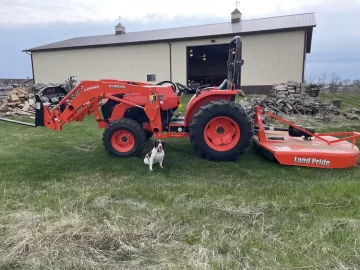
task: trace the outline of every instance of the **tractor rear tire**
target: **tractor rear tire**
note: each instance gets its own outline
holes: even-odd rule
[[[106,150],[111,156],[120,157],[130,157],[139,155],[142,151],[145,145],[145,134],[143,128],[135,121],[131,119],[123,118],[113,122],[108,125],[103,134],[103,144]]]
[[[251,144],[254,131],[252,123],[248,115],[242,106],[234,102],[222,100],[216,100],[218,101],[213,101],[201,107],[194,115],[190,124],[190,140],[195,151],[197,151],[204,158],[217,161],[234,161],[239,159],[249,148]]]

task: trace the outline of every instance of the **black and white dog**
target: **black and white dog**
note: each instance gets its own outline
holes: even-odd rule
[[[150,171],[153,171],[152,165],[159,163],[161,168],[164,169],[162,164],[165,154],[164,150],[165,144],[165,142],[160,140],[155,140],[154,146],[152,150],[146,155],[144,159],[144,163],[149,166]]]

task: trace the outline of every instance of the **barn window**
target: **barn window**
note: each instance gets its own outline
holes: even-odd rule
[[[148,75],[147,76],[147,81],[150,82],[156,81],[156,75],[154,74],[150,74]]]

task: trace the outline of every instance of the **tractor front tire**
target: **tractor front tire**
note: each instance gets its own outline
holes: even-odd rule
[[[106,150],[111,156],[120,157],[130,157],[139,155],[143,149],[145,145],[145,136],[144,131],[140,125],[135,121],[131,119],[124,118],[115,121],[109,124],[105,130],[103,134],[103,144]]]
[[[190,140],[195,151],[196,151],[204,158],[217,161],[234,161],[239,159],[249,148],[251,144],[253,133],[253,126],[251,120],[242,106],[234,102],[222,100],[216,100],[218,101],[213,101],[201,107],[194,115],[190,124]]]

